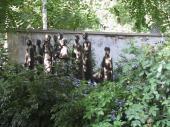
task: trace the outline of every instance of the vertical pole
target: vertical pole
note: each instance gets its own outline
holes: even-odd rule
[[[43,26],[43,30],[47,30],[47,10],[46,6],[47,4],[47,0],[42,0],[42,16]]]

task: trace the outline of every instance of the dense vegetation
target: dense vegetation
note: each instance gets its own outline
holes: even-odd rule
[[[117,19],[120,24],[124,24],[128,23],[134,26],[134,30],[145,31],[155,28],[161,31],[165,32],[170,30],[170,4],[169,0],[149,0],[145,1],[141,0],[119,0],[116,5],[110,8],[110,12],[117,16]],[[48,24],[48,28],[61,29],[69,29],[74,30],[81,29],[90,28],[94,30],[100,25],[100,23],[95,13],[96,10],[93,9],[92,5],[89,5],[89,3],[97,3],[93,5],[98,7],[96,8],[100,8],[99,3],[104,1],[95,1],[91,0],[91,2],[86,2],[87,0],[51,0],[47,2]],[[0,14],[0,30],[3,31],[7,29],[16,28],[24,29],[31,28],[37,28],[42,29],[42,0],[7,0],[5,2],[0,0],[0,12],[4,12]]]
[[[112,8],[111,7],[111,12],[112,12],[117,15],[117,18],[120,23],[129,23],[133,25],[135,29],[139,30],[140,31],[145,31],[154,27],[159,30],[164,32],[170,30],[170,1],[168,0],[128,0],[120,0],[117,5]]]
[[[71,0],[73,1],[67,0],[51,0],[47,2],[48,20],[48,25],[49,29],[55,28],[56,29],[68,29],[72,30],[90,28],[96,28],[98,24],[98,21],[95,14],[90,8],[90,6],[80,0]],[[4,1],[0,1],[0,11],[4,13],[0,13],[0,18],[1,16],[0,23],[0,29],[1,31],[5,31],[7,29],[17,28],[24,29],[33,28],[37,28],[41,29],[42,27],[42,4],[41,0],[8,0]]]
[[[166,43],[162,45],[152,46],[146,45],[141,48],[137,48],[133,43],[130,49],[126,50],[133,57],[129,60],[123,55],[120,64],[114,69],[117,79],[113,82],[104,82],[94,86],[84,81],[77,82],[73,77],[71,68],[69,68],[70,72],[68,76],[63,70],[59,70],[62,68],[57,68],[57,71],[64,72],[57,75],[50,75],[44,74],[40,66],[36,71],[25,70],[21,65],[11,65],[6,62],[1,68],[0,73],[0,126],[5,127],[13,126],[14,127],[39,127],[37,126],[46,127],[82,127],[90,126],[97,127],[108,127],[112,126],[117,127],[123,126],[141,127],[146,126],[148,120],[156,127],[165,127],[170,126],[170,78],[170,43]],[[1,58],[7,59],[4,48],[1,48]]]
[[[36,70],[32,71],[26,69],[19,65],[14,65],[8,62],[7,51],[3,46],[0,39],[0,127],[92,127],[123,127],[141,127],[152,125],[155,127],[166,127],[170,126],[170,42],[155,46],[145,45],[141,48],[136,47],[134,43],[126,52],[133,57],[129,60],[123,55],[121,60],[114,69],[116,79],[112,82],[104,82],[96,85],[90,84],[85,81],[78,81],[74,79],[73,68],[69,65],[69,70],[63,70],[57,63],[55,67],[58,73],[51,75],[44,74],[42,67],[38,66]],[[150,27],[150,24],[154,23],[161,28],[162,31],[169,30],[170,23],[169,22],[169,0],[151,0],[147,1],[137,0],[121,0],[119,5],[110,10],[117,14],[118,18],[121,23],[131,22],[131,17],[135,23],[133,24],[137,29],[142,30]],[[97,18],[88,5],[81,3],[81,0],[52,0],[48,2],[48,23],[49,28],[69,29],[82,29],[91,27],[95,28],[98,24]],[[5,31],[9,28],[42,28],[41,15],[41,0],[6,0],[6,2],[0,1],[0,11],[5,13],[0,13],[0,30]],[[149,16],[149,20],[146,20],[146,16]]]

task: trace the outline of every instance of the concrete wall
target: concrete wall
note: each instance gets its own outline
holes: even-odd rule
[[[115,33],[92,32],[91,32],[86,32],[89,33],[89,39],[92,43],[92,48],[94,53],[95,61],[96,59],[96,64],[99,68],[101,62],[104,55],[104,47],[110,47],[111,51],[111,55],[113,59],[113,62],[117,62],[120,58],[120,54],[123,54],[122,49],[127,48],[129,47],[129,43],[133,41],[135,42],[137,46],[141,46],[142,44],[146,44],[146,43],[154,45],[155,44],[166,40],[166,38],[160,35],[142,34],[137,34]],[[9,50],[9,56],[11,61],[20,63],[24,63],[24,57],[25,53],[26,41],[28,39],[30,39],[35,43],[37,39],[44,40],[45,34],[48,34],[52,36],[58,33],[60,31],[32,31],[23,31],[19,30],[14,32],[8,32],[7,37],[8,46]],[[69,47],[71,47],[73,43],[74,37],[75,34],[79,34],[81,38],[81,44],[82,42],[82,32],[81,32],[62,31],[63,34],[64,32],[64,38],[68,40],[69,44]],[[52,38],[52,40],[52,45],[54,42]]]

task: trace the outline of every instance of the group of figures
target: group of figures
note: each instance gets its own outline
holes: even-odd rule
[[[31,40],[27,40],[27,44],[25,56],[25,67],[26,67],[30,69],[34,69],[35,65],[39,64],[44,65],[44,71],[47,73],[52,73],[52,69],[54,64],[57,61],[61,61],[65,63],[70,59],[70,56],[72,59],[73,65],[75,65],[74,69],[76,73],[75,72],[75,77],[78,79],[90,80],[94,80],[98,82],[100,81],[107,80],[112,80],[113,70],[112,63],[112,59],[110,56],[110,49],[109,47],[105,47],[105,55],[103,58],[100,72],[93,74],[92,60],[92,56],[91,43],[88,39],[88,34],[86,33],[83,34],[83,42],[81,45],[80,40],[80,36],[75,34],[75,38],[72,50],[71,56],[69,54],[67,43],[68,45],[68,43],[66,39],[64,39],[63,34],[59,33],[58,34],[53,36],[54,44],[53,46],[51,43],[51,37],[50,35],[46,35],[42,45],[41,40],[37,40],[35,45],[33,44]]]

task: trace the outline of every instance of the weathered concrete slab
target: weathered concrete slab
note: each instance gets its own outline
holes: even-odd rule
[[[113,59],[113,62],[117,62],[120,58],[119,55],[123,53],[121,49],[127,48],[129,47],[129,43],[133,41],[134,42],[135,42],[137,46],[141,46],[142,44],[146,44],[146,43],[154,45],[155,44],[166,40],[166,38],[161,35],[155,34],[148,34],[128,33],[119,33],[101,32],[86,32],[89,33],[89,39],[92,43],[92,47],[97,66],[99,67],[103,57],[104,53],[104,47],[106,47],[106,46],[111,48],[111,55]],[[79,34],[81,38],[81,44],[82,42],[82,35],[83,31],[57,31],[51,30],[51,31],[31,30],[26,30],[28,31],[22,30],[15,30],[17,31],[9,32],[7,34],[7,39],[9,51],[9,56],[11,61],[13,62],[24,63],[24,57],[25,53],[26,41],[27,39],[31,39],[34,44],[38,38],[39,39],[43,41],[45,37],[45,34],[48,34],[52,36],[52,37],[59,32],[65,33],[64,34],[64,38],[68,40],[69,44],[69,47],[71,47],[73,43],[75,34]],[[52,43],[53,45],[54,41],[52,38]]]

